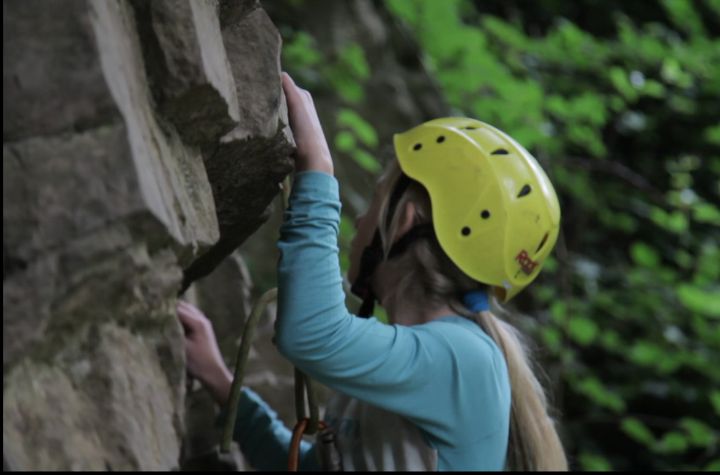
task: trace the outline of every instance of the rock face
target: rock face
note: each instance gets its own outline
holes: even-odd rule
[[[260,294],[274,285],[280,217],[278,185],[292,169],[293,139],[287,126],[287,110],[280,82],[280,35],[257,0],[66,0],[62,2],[7,0],[3,4],[3,464],[5,470],[148,470],[249,468],[237,452],[222,460],[215,453],[221,430],[214,424],[218,409],[198,383],[186,377],[182,330],[174,312],[178,294],[196,303],[213,322],[226,363],[232,368],[244,321]],[[364,49],[372,73],[364,85],[366,99],[355,107],[375,127],[381,143],[391,143],[392,134],[447,111],[418,59],[417,49],[380,4],[368,1],[266,2],[262,2],[276,22],[312,34],[328,58],[352,42]],[[272,342],[274,305],[262,319],[250,354],[245,383],[255,389],[289,426],[294,420],[292,366],[279,355]],[[374,178],[336,150],[335,162],[344,204],[353,216],[364,209]],[[335,120],[338,107],[346,107],[327,89],[314,96],[330,144],[339,127]]]
[[[182,446],[185,435],[186,379],[182,331],[175,314],[177,293],[213,270],[268,218],[268,206],[278,192],[278,184],[292,169],[292,144],[279,77],[280,36],[265,13],[255,1],[171,0],[63,1],[14,0],[3,2],[3,368],[3,409],[4,467],[25,470],[166,470],[180,468],[187,453]]]

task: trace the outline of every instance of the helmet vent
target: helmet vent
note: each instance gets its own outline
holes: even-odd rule
[[[463,236],[467,236],[471,233],[471,229],[468,227],[466,226],[462,228],[461,232]]]
[[[508,155],[509,153],[506,149],[500,148],[495,150],[490,154],[493,155]]]
[[[422,148],[422,144],[420,143],[416,143],[413,148],[416,151],[421,149]]]
[[[550,234],[546,233],[545,234],[537,248],[535,252],[537,253],[540,251],[547,241],[549,235]]]
[[[481,217],[484,219],[488,219],[490,217],[490,213],[489,210],[483,210],[481,213]]]
[[[445,141],[445,137],[443,136],[439,136],[437,139],[437,143],[441,143]]]
[[[527,195],[531,193],[532,189],[530,185],[529,184],[525,184],[520,191],[517,196],[517,198],[519,198]]]
[[[469,130],[476,130],[477,128],[478,127],[471,126],[468,126],[464,127],[464,129]]]

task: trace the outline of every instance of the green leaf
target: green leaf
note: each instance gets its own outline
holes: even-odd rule
[[[386,310],[382,307],[378,305],[376,305],[373,313],[377,320],[383,323],[387,324],[389,323],[389,319]]]
[[[354,135],[347,131],[341,131],[336,134],[335,139],[335,147],[340,151],[348,153],[356,149],[356,143]]]
[[[326,72],[326,76],[340,96],[346,101],[352,104],[356,104],[364,98],[364,92],[363,85],[340,69],[335,69],[331,68]]]
[[[505,21],[499,18],[491,16],[486,16],[481,20],[483,21],[482,25],[485,31],[492,35],[506,44],[516,49],[524,49],[528,47],[528,39],[523,32],[516,27]]]
[[[551,273],[556,271],[558,267],[558,264],[556,259],[551,255],[546,258],[546,259],[543,265],[543,270],[547,273]]]
[[[689,436],[689,442],[693,445],[700,447],[708,447],[714,444],[717,440],[717,436],[711,428],[703,422],[695,419],[686,417],[681,419],[680,423],[681,427],[685,429]]]
[[[710,400],[715,412],[719,417],[720,415],[720,390],[712,390],[710,394]]]
[[[697,221],[706,223],[711,224],[716,226],[720,226],[720,209],[717,207],[709,203],[699,203],[693,207],[693,218]]]
[[[598,326],[590,319],[583,317],[575,317],[569,320],[568,331],[571,337],[577,342],[582,345],[588,345],[593,342],[597,335],[598,331]]]
[[[550,327],[542,328],[542,338],[545,343],[553,352],[557,352],[561,346],[562,336],[559,330],[555,328]]]
[[[339,235],[341,240],[348,244],[351,241],[355,234],[354,224],[352,218],[348,217],[346,213],[342,213],[341,216],[339,230]]]
[[[665,86],[661,83],[655,80],[650,79],[645,82],[644,87],[640,90],[644,95],[656,98],[661,98],[665,95],[666,91]]]
[[[699,285],[708,284],[720,280],[720,249],[712,241],[704,244],[701,249],[700,254],[697,258],[697,270],[694,281]]]
[[[675,261],[680,268],[687,269],[691,268],[693,261],[692,255],[683,249],[677,249],[675,252]]]
[[[579,456],[579,461],[581,466],[584,471],[612,471],[612,465],[608,459],[600,455],[587,452],[581,452]]]
[[[631,255],[635,263],[642,266],[650,268],[656,268],[660,262],[660,258],[657,252],[653,248],[642,242],[635,242],[631,248]]]
[[[411,25],[417,25],[420,15],[419,9],[420,5],[419,2],[409,2],[405,0],[388,0],[387,5],[388,9],[396,16],[406,21]]]
[[[638,96],[637,90],[633,87],[628,78],[626,71],[619,67],[615,66],[609,69],[609,77],[611,82],[618,92],[619,92],[630,102],[634,101]]]
[[[655,344],[649,341],[639,341],[633,345],[630,351],[630,357],[633,362],[645,366],[649,366],[653,365],[663,357],[663,350]]]
[[[720,124],[708,127],[704,131],[704,138],[711,144],[716,145],[720,145]]]
[[[341,251],[339,256],[340,260],[340,264],[341,272],[343,273],[347,273],[349,269],[350,263],[350,261],[349,256],[347,251]]]
[[[607,389],[596,377],[591,376],[581,379],[577,387],[579,392],[585,395],[598,404],[608,408],[614,412],[618,413],[625,410],[625,403],[621,397]]]
[[[366,59],[364,49],[358,44],[353,43],[342,49],[340,53],[340,60],[343,65],[347,66],[352,76],[362,80],[367,79],[370,75],[370,69]]]
[[[647,428],[645,424],[638,419],[633,417],[626,417],[621,424],[621,429],[633,439],[643,444],[648,447],[652,447],[656,444],[655,438],[651,431]]]
[[[559,325],[564,325],[567,319],[567,305],[564,301],[560,300],[554,301],[550,307],[550,310],[553,321]]]
[[[650,214],[650,218],[657,224],[670,231],[678,234],[686,231],[688,227],[688,221],[686,216],[682,213],[678,211],[668,213],[660,208],[652,207]]]
[[[291,64],[295,68],[311,67],[316,65],[322,61],[322,54],[317,48],[314,38],[304,31],[299,31],[293,35],[290,41],[286,41],[282,49],[283,63]]]
[[[720,318],[720,288],[716,286],[707,290],[688,284],[683,284],[677,288],[677,295],[681,303],[687,308],[693,311],[701,313],[714,318]]]
[[[677,27],[691,35],[701,36],[705,34],[703,23],[698,13],[695,2],[688,0],[662,0],[662,5],[669,16]]]
[[[622,343],[618,333],[612,330],[607,330],[602,333],[601,340],[602,344],[605,348],[610,350],[614,350],[618,349],[622,347]]]
[[[657,443],[656,449],[662,453],[682,453],[686,451],[688,447],[688,441],[684,434],[674,431],[665,434],[661,440]]]
[[[355,161],[359,165],[364,169],[374,174],[378,173],[382,168],[380,164],[374,156],[365,151],[360,149],[357,149],[352,152],[352,157]]]
[[[378,144],[378,136],[373,126],[351,109],[344,108],[339,111],[337,121],[339,125],[347,127],[353,131],[363,144],[369,147],[376,147]]]
[[[682,88],[687,88],[691,86],[693,82],[692,76],[683,70],[679,61],[675,57],[666,57],[662,64],[661,73],[662,78],[667,82]]]

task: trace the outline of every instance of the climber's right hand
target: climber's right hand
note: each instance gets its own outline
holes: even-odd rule
[[[178,299],[177,313],[184,330],[187,367],[190,374],[199,380],[210,392],[218,404],[224,405],[228,402],[233,376],[225,364],[219,349],[211,322],[196,306]]]
[[[296,172],[305,171],[320,171],[332,175],[334,174],[334,167],[329,149],[311,94],[307,91],[297,86],[293,80],[287,73],[282,72],[282,85],[287,101],[290,126],[296,143],[297,149],[295,156],[295,166]]]

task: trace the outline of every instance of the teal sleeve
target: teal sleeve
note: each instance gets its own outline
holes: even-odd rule
[[[288,456],[292,433],[277,416],[276,412],[271,409],[256,393],[248,388],[243,387],[234,428],[233,438],[238,444],[243,454],[252,467],[259,471],[286,471],[288,464]],[[300,450],[299,467],[300,471],[316,471],[320,470],[315,454],[315,445],[302,440]],[[224,408],[218,417],[218,424],[224,424],[226,413]]]
[[[498,376],[503,369],[504,362],[490,340],[471,321],[457,322],[439,321],[413,326],[387,325],[374,318],[358,318],[346,309],[337,246],[341,206],[337,179],[319,171],[297,173],[278,243],[280,258],[278,265],[278,317],[276,323],[276,343],[280,352],[298,367],[325,385],[366,402],[407,417],[430,435],[432,443],[448,444],[471,443],[498,429],[502,410],[498,401],[509,399],[509,389]],[[468,420],[467,414],[480,412],[487,415],[480,422]]]

